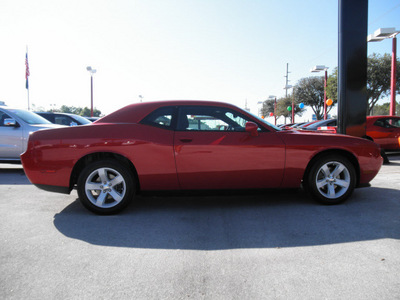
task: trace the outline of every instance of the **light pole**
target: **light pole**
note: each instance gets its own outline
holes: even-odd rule
[[[327,118],[327,102],[326,104],[327,98],[327,83],[328,75],[327,71],[329,67],[325,67],[324,65],[316,65],[318,66],[314,66],[310,71],[312,72],[316,72],[325,71],[324,84],[324,120],[328,119]]]
[[[276,125],[276,119],[277,121],[276,113],[276,109],[277,103],[276,96],[272,95],[271,95],[267,98],[270,100],[274,99],[274,125]]]
[[[395,99],[396,89],[396,64],[397,40],[396,35],[400,33],[400,31],[398,31],[394,28],[379,28],[372,34],[368,35],[367,40],[369,42],[374,42],[381,41],[388,38],[392,38],[392,54],[391,77],[391,87],[390,106],[390,110],[389,115],[393,116],[396,115],[396,103]]]
[[[91,65],[90,67],[89,65],[87,68],[87,71],[89,71],[91,76],[91,117],[93,117],[93,74],[96,73],[96,69],[92,69]]]

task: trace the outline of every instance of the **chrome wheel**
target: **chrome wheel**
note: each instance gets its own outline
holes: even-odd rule
[[[339,162],[333,161],[324,164],[318,171],[316,177],[316,185],[320,193],[325,197],[331,199],[336,199],[344,195],[348,190],[350,185],[351,179],[349,171],[346,166]]]
[[[354,165],[346,158],[342,156],[332,154],[330,155],[323,156],[313,161],[310,169],[304,181],[307,189],[316,200],[324,204],[337,204],[342,202],[348,198],[352,193],[356,185],[357,179],[357,174]]]
[[[80,201],[87,209],[99,214],[111,214],[119,212],[127,206],[134,197],[136,189],[136,179],[130,169],[116,160],[106,159],[108,160],[96,161],[86,166],[82,171],[78,179],[77,188]]]
[[[102,208],[109,208],[114,206],[121,202],[126,192],[126,184],[124,179],[122,175],[117,171],[113,169],[109,168],[99,168],[92,172],[88,177],[85,183],[85,191],[86,195],[91,202],[96,206]]]

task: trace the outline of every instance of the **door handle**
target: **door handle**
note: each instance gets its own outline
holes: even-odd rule
[[[190,138],[183,138],[179,140],[184,143],[192,142],[192,139]]]

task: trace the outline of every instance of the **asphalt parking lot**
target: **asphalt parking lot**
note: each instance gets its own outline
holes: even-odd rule
[[[113,216],[97,216],[84,209],[79,202],[76,191],[69,195],[51,193],[40,190],[30,184],[19,165],[0,165],[0,267],[0,299],[400,299],[400,154],[389,156],[391,163],[384,166],[369,188],[357,189],[350,200],[344,204],[335,206],[324,206],[314,203],[303,191],[271,191],[256,195],[177,197],[138,197],[138,201],[121,214]]]

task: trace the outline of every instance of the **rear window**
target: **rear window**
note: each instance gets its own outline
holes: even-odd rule
[[[175,111],[175,107],[164,107],[156,110],[151,113],[140,122],[140,123],[166,129],[172,129],[173,116]]]

